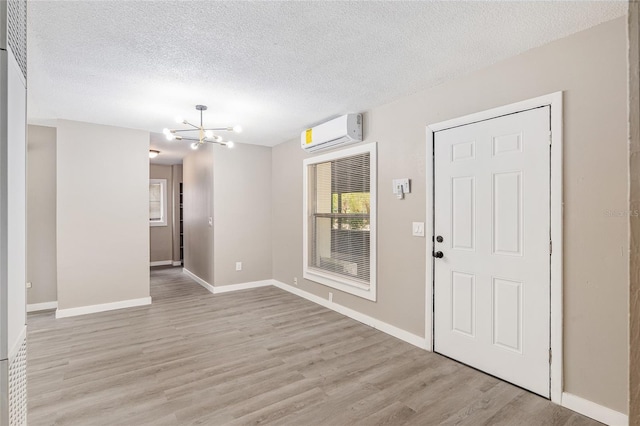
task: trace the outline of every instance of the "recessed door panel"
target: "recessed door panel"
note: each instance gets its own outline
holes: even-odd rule
[[[457,249],[470,250],[474,250],[475,214],[475,191],[474,178],[466,176],[464,177],[454,177],[451,181],[451,199],[452,203],[451,212],[452,216],[451,221],[452,248]]]
[[[511,152],[522,151],[522,134],[520,133],[506,135],[493,137],[493,152],[494,156]]]
[[[497,346],[506,349],[521,352],[522,322],[522,283],[509,280],[493,278],[493,293],[492,317],[493,325],[493,343]]]
[[[475,296],[474,279],[473,275],[459,272],[452,272],[451,285],[451,296],[452,330],[463,334],[470,337],[474,337],[474,314]]]
[[[506,255],[522,255],[522,174],[519,170],[514,172],[499,173],[493,174],[493,246],[495,254]]]
[[[462,142],[452,145],[451,150],[451,161],[454,162],[456,161],[474,159],[474,147],[475,141],[471,141],[469,142]]]

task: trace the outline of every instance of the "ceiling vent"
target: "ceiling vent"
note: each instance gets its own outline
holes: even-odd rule
[[[27,0],[9,0],[4,3],[6,3],[7,36],[7,43],[13,54],[20,68],[25,79],[27,75]],[[0,13],[0,17],[2,17],[3,13]]]

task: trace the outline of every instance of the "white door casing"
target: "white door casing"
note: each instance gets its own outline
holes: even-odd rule
[[[442,251],[444,257],[435,260],[434,279],[435,350],[453,358],[547,397],[550,393],[549,349],[550,341],[550,106],[530,110],[437,132],[434,141],[434,231],[444,242],[434,242],[435,251]]]

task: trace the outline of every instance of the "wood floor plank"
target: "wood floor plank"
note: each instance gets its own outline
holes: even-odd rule
[[[273,287],[212,295],[181,272],[180,268],[154,268],[151,273],[153,305],[56,320],[52,311],[28,315],[28,361],[29,425],[34,426],[67,425],[71,426],[222,425],[266,424],[303,426],[380,425],[529,425],[592,426],[598,423],[509,384],[441,356],[417,348],[318,305]]]

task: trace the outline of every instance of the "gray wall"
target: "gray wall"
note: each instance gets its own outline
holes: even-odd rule
[[[32,288],[27,291],[27,304],[33,304],[57,301],[56,228],[56,127],[29,126],[27,130],[27,281],[32,282]]]
[[[149,132],[63,120],[59,120],[57,138],[57,256],[58,308],[65,309],[149,297],[149,227],[148,222]]]
[[[183,172],[184,238],[184,268],[196,275],[208,283],[213,285],[213,244],[214,228],[207,222],[213,215],[213,155],[214,147],[210,144],[205,144],[197,150],[187,156],[183,160]]]
[[[182,260],[180,254],[180,236],[181,232],[180,219],[180,184],[182,181],[183,167],[181,163],[177,165],[172,165],[172,187],[173,195],[172,193],[173,205],[173,236],[172,259],[174,262]]]
[[[162,165],[150,164],[149,169],[149,179],[166,179],[167,183],[167,196],[168,200],[167,205],[167,226],[150,226],[150,262],[163,261],[171,261],[173,258],[173,204],[174,200],[173,193],[173,181],[172,166],[166,165]]]
[[[629,208],[630,212],[640,212],[640,4],[636,2],[629,2],[629,130],[630,142],[629,169],[630,198]],[[640,218],[636,215],[630,215],[630,326],[630,338],[629,367],[630,375],[629,386],[630,390],[629,413],[629,425],[634,426],[640,425]]]
[[[271,238],[271,149],[267,147],[240,144],[231,149],[214,146],[214,225],[215,229],[214,246],[214,284],[218,286],[269,279],[272,277]],[[242,271],[235,271],[235,265],[238,261],[242,262]]]
[[[425,129],[426,125],[561,90],[565,90],[564,127],[565,250],[564,255],[564,371],[565,391],[621,412],[627,412],[628,247],[627,218],[607,217],[606,210],[627,210],[627,63],[625,18],[620,18],[507,60],[485,69],[426,91],[422,91],[367,112],[365,116],[365,142],[378,142],[378,302],[372,302],[302,279],[302,161],[305,156],[297,139],[274,147],[272,168],[273,244],[273,277],[290,285],[296,276],[301,289],[325,298],[331,289],[335,302],[418,335],[424,336],[426,240],[411,236],[411,221],[425,221]],[[412,193],[399,202],[391,192],[391,179],[404,177],[412,178]]]

